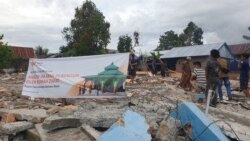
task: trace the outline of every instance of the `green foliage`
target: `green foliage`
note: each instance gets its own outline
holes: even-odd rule
[[[160,52],[158,51],[154,52],[151,52],[151,56],[150,57],[151,59],[160,60],[160,57],[164,54],[160,54]]]
[[[137,46],[139,46],[139,32],[135,31],[133,35],[134,37],[135,42],[134,43],[134,47]]]
[[[126,35],[123,35],[119,37],[119,42],[118,43],[117,50],[121,53],[126,52],[130,52],[132,49],[132,38],[130,36]]]
[[[35,50],[36,55],[39,59],[39,57],[47,56],[49,51],[47,48],[43,48],[42,46],[37,46]]]
[[[189,22],[187,26],[180,35],[177,34],[173,31],[172,30],[165,32],[165,34],[160,36],[159,43],[159,45],[156,50],[166,50],[170,49],[174,47],[188,46],[195,45],[199,45],[203,44],[202,39],[203,39],[202,34],[203,36],[203,30],[192,22]]]
[[[107,52],[105,51],[107,46],[110,41],[110,36],[109,29],[110,25],[109,22],[105,21],[105,17],[103,15],[96,7],[94,3],[90,1],[87,1],[83,3],[83,4],[80,8],[76,8],[75,11],[75,17],[72,21],[71,19],[70,27],[65,27],[62,32],[66,41],[67,41],[67,46],[65,46],[60,48],[60,52],[64,54],[64,56],[69,56],[67,55],[73,56],[88,55],[101,54]]]
[[[28,67],[28,59],[18,58],[12,58],[11,61],[11,67],[13,67],[14,68],[16,73],[22,71],[26,71]]]
[[[250,36],[244,35],[243,34],[243,38],[247,40],[250,40]],[[250,27],[248,27],[249,32],[250,31]]]
[[[182,34],[181,33],[179,37],[183,43],[184,46],[198,45],[202,45],[203,44],[202,39],[203,39],[202,34],[203,36],[203,30],[192,22],[189,22],[187,26],[184,30]]]
[[[9,48],[5,42],[4,44],[2,40],[4,36],[2,35],[0,35],[0,69],[7,68],[10,66],[10,62],[12,55],[12,51],[10,47]]]
[[[165,32],[165,34],[160,36],[159,43],[159,47],[158,45],[157,50],[166,50],[170,49],[174,47],[182,46],[182,44],[180,40],[179,41],[178,33],[177,35],[174,31],[170,30],[170,31]]]

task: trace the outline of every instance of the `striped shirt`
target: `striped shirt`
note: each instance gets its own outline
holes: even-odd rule
[[[206,85],[205,70],[201,68],[194,68],[194,73],[196,77],[196,82],[197,80],[198,85],[205,86],[206,86]]]

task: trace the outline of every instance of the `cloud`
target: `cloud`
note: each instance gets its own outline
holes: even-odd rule
[[[248,26],[250,26],[250,0],[244,0],[239,1],[231,0],[191,0],[143,0],[128,0],[124,1],[114,0],[93,0],[97,7],[104,15],[106,20],[110,22],[111,42],[108,46],[108,48],[116,49],[119,35],[127,34],[131,36],[136,29],[140,34],[140,44],[146,48],[155,48],[158,44],[159,37],[165,32],[169,30],[173,30],[180,34],[184,28],[185,28],[188,22],[193,21],[204,30],[204,40],[206,43],[223,42],[227,42],[231,44],[235,43],[246,42],[242,37],[243,34],[249,35]],[[75,8],[81,6],[83,1],[61,0],[34,0],[30,1],[24,0],[20,0],[10,1],[0,0],[0,30],[5,36],[5,40],[11,45],[29,46],[34,47],[40,45],[49,48],[51,52],[58,52],[58,48],[65,43],[61,32],[64,27],[69,26],[70,21],[74,18],[74,12]]]

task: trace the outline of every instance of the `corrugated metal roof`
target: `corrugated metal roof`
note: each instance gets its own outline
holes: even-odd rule
[[[231,50],[232,54],[236,55],[240,55],[245,53],[246,54],[250,54],[250,43],[245,43],[247,44],[239,44],[233,45],[229,45],[229,49]]]
[[[33,50],[33,48],[25,47],[12,46],[8,46],[11,47],[13,55],[13,58],[22,58],[24,59],[35,58],[34,48]]]
[[[170,49],[172,50],[167,50],[165,51],[163,56],[160,57],[163,58],[180,58],[190,56],[190,57],[201,56],[209,56],[212,49],[217,49],[219,50],[222,57],[233,59],[233,57],[226,44],[227,43],[215,43],[215,44],[197,45],[193,46],[181,47],[177,47]]]

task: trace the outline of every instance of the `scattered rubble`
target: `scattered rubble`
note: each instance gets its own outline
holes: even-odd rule
[[[145,75],[139,76],[135,79],[135,83],[127,83],[126,88],[127,98],[117,99],[38,99],[32,100],[28,97],[21,95],[22,87],[25,78],[25,74],[13,74],[9,76],[0,76],[0,131],[5,131],[0,133],[0,140],[11,138],[12,140],[21,138],[24,141],[56,141],[62,140],[89,141],[96,140],[107,132],[116,123],[122,119],[124,113],[129,110],[135,112],[144,117],[148,126],[147,132],[151,134],[152,140],[159,141],[163,140],[169,137],[173,139],[185,140],[186,136],[179,136],[183,131],[178,131],[183,125],[176,124],[180,122],[168,117],[176,108],[177,104],[181,103],[182,100],[195,102],[202,111],[204,111],[204,103],[197,101],[197,96],[195,92],[188,91],[175,87],[179,82],[180,77],[179,73],[172,72],[170,77],[163,78],[159,77],[149,77]],[[238,136],[245,140],[250,140],[250,121],[249,100],[246,99],[236,90],[239,85],[237,80],[232,82],[233,95],[234,101],[221,101],[216,108],[209,108],[209,115],[212,120],[223,120],[229,123],[236,132]],[[220,123],[215,124],[231,133],[227,125]],[[11,124],[12,129],[9,128]]]

